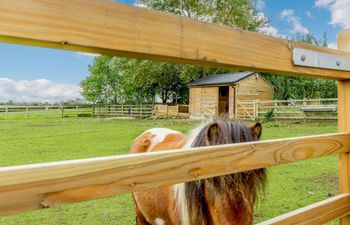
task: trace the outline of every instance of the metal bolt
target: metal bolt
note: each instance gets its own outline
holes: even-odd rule
[[[306,56],[304,55],[301,56],[301,61],[305,62],[304,61],[306,60]]]
[[[339,67],[341,63],[338,59],[336,62],[337,67],[338,65]]]

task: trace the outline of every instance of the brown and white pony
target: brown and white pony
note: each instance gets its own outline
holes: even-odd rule
[[[244,225],[252,224],[253,220],[253,209],[254,203],[258,195],[263,188],[266,180],[265,168],[250,171],[222,176],[168,186],[141,192],[134,192],[133,195],[136,207],[136,216],[137,224],[142,225]],[[262,128],[260,122],[251,127],[238,122],[233,122],[223,119],[219,119],[199,127],[188,139],[184,134],[177,131],[163,128],[154,128],[146,131],[135,140],[130,150],[131,153],[147,152],[176,149],[187,147],[194,147],[244,142],[256,141],[260,138]]]

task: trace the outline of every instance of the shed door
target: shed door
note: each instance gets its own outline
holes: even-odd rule
[[[218,111],[219,115],[227,115],[229,111],[229,86],[221,86],[223,87],[219,87],[219,106]]]

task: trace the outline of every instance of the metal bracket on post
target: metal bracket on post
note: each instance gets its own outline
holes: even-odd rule
[[[350,71],[350,57],[341,56],[328,53],[319,52],[311,50],[303,49],[299,48],[295,48],[293,49],[292,58],[293,64],[297,66],[313,67],[318,68],[332,69],[335,70]]]

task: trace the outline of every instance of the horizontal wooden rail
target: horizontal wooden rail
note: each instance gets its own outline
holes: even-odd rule
[[[0,168],[0,215],[4,215],[70,203],[110,196],[127,192],[140,191],[171,184],[255,169],[296,161],[326,156],[333,154],[348,152],[350,148],[350,132],[333,134],[255,142],[196,148],[185,150],[177,150],[97,158],[58,162],[9,167]]]
[[[296,224],[301,225],[307,225],[324,224],[331,221],[344,216],[350,214],[350,194],[341,194],[336,196],[314,204],[298,209],[289,213],[285,214],[264,222],[257,224],[258,225],[292,225]]]
[[[186,63],[210,66],[247,69],[258,71],[268,71],[286,74],[294,74],[341,79],[350,79],[350,72],[294,66],[292,62],[292,49],[296,47],[314,50],[321,52],[345,56],[350,56],[349,53],[304,44],[231,28],[197,21],[183,17],[130,6],[105,0],[71,0],[67,1],[51,0],[0,0],[0,41],[2,42],[88,52],[168,61],[178,63]]]

